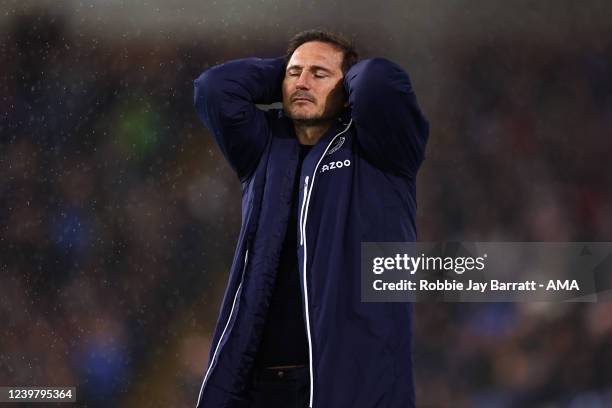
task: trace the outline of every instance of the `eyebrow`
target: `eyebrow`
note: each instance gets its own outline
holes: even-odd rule
[[[310,69],[315,71],[317,70],[321,70],[331,74],[332,73],[334,73],[329,69],[322,66],[314,65],[310,67]],[[295,69],[303,69],[303,66],[299,65],[290,65],[292,66],[288,66],[286,70],[289,71]]]

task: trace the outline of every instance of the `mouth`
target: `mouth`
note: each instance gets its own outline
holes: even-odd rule
[[[302,97],[296,97],[298,98],[293,98],[292,101],[294,103],[302,102],[303,103],[307,102],[314,103],[311,99]]]

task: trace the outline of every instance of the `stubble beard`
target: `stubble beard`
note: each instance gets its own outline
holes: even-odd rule
[[[287,107],[283,106],[283,108],[285,115],[292,119],[295,125],[302,127],[322,126],[331,122],[341,115],[346,99],[342,81],[338,81],[335,87],[325,100],[325,105],[321,113],[317,112],[310,115],[306,114],[294,114],[292,111],[291,106]],[[299,92],[292,95],[292,98],[296,96]]]
[[[341,109],[337,109],[332,112],[317,113],[310,115],[298,114],[294,114],[291,110],[285,109],[285,114],[290,118],[291,118],[296,126],[304,127],[319,126],[326,124],[332,121],[340,115]]]
[[[322,115],[316,115],[309,117],[305,117],[301,115],[296,116],[289,114],[289,116],[293,121],[296,126],[304,127],[319,126],[329,122],[334,118]]]

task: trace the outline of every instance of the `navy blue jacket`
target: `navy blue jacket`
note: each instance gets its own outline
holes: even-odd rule
[[[414,407],[414,392],[411,351],[412,333],[412,305],[407,303],[361,303],[360,298],[360,242],[377,241],[415,241],[415,179],[424,155],[429,126],[418,106],[408,75],[397,65],[385,59],[376,58],[360,61],[343,78],[350,105],[304,158],[299,181],[298,259],[309,353],[310,406],[318,408]],[[246,400],[251,371],[259,346],[289,216],[298,157],[298,143],[291,120],[280,110],[262,111],[255,106],[280,101],[285,64],[283,58],[263,59],[252,58],[232,61],[208,69],[195,82],[195,104],[198,115],[211,132],[242,183],[242,225],[198,401],[197,407],[237,407]]]

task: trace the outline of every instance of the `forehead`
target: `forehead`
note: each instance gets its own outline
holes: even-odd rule
[[[343,57],[343,52],[331,45],[327,43],[317,41],[313,41],[302,44],[295,50],[290,59],[287,66],[290,67],[295,65],[303,67],[314,65],[322,66],[331,70],[336,69],[340,70],[342,65]]]

